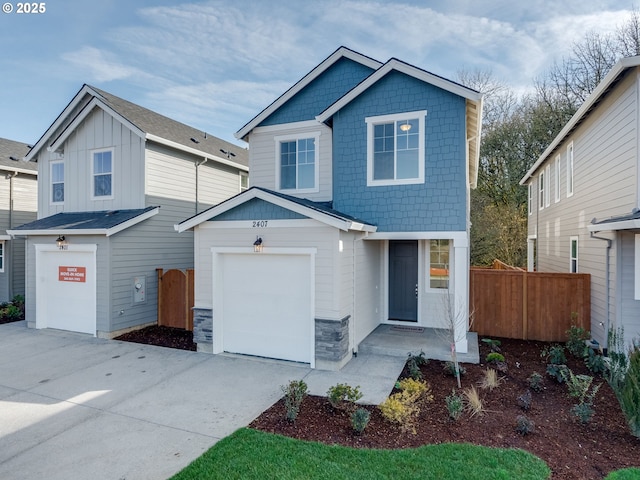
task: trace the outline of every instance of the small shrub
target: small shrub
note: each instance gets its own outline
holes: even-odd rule
[[[586,403],[579,403],[572,406],[569,412],[578,419],[581,424],[585,424],[589,423],[594,413],[592,406]]]
[[[544,387],[544,381],[542,376],[538,372],[534,372],[528,377],[527,381],[530,389],[536,392],[541,392]]]
[[[18,320],[22,317],[22,313],[21,309],[17,306],[12,304],[9,304],[2,312],[2,316],[12,321]]]
[[[360,391],[358,386],[352,387],[347,384],[338,383],[337,385],[330,387],[326,394],[329,402],[333,408],[338,409],[349,410],[353,409],[355,402],[361,399],[363,395]]]
[[[420,367],[427,364],[429,360],[425,357],[425,353],[422,351],[417,355],[410,353],[408,355],[407,366],[409,373],[410,377],[414,379],[422,379],[423,377]]]
[[[584,358],[585,364],[591,373],[598,374],[603,374],[606,370],[606,366],[604,358],[601,354],[597,353],[592,349],[587,347],[587,352]]]
[[[546,357],[548,363],[556,365],[562,365],[566,364],[567,360],[564,351],[564,347],[556,344],[550,347],[545,347],[541,353],[541,357]]]
[[[640,438],[640,343],[629,352],[629,365],[624,378],[624,384],[620,391],[618,399],[630,430],[634,436]]]
[[[582,358],[587,354],[586,349],[590,348],[586,346],[585,341],[590,339],[590,332],[581,327],[573,325],[566,331],[566,334],[568,339],[565,345],[568,351],[576,358]],[[572,318],[578,317],[577,314],[572,314]]]
[[[355,432],[359,435],[364,431],[368,424],[370,419],[370,412],[363,408],[357,408],[351,415],[351,423],[353,428]]]
[[[402,432],[410,431],[415,434],[415,423],[420,412],[420,408],[418,402],[423,399],[430,402],[434,399],[429,386],[425,381],[406,378],[397,383],[396,386],[400,391],[389,396],[379,407],[384,418],[401,426]]]
[[[486,357],[486,362],[489,363],[503,362],[505,361],[505,357],[500,353],[496,352],[490,352]]]
[[[293,380],[287,385],[281,387],[284,395],[284,399],[287,421],[294,422],[298,415],[302,401],[308,393],[307,384],[302,380],[297,381]]]
[[[547,374],[553,378],[559,383],[563,383],[565,379],[563,373],[569,368],[563,364],[557,365],[559,364],[548,364],[546,370]]]
[[[443,366],[444,373],[449,376],[456,376],[455,366],[454,362],[450,361],[446,361]],[[460,375],[462,376],[466,374],[466,369],[463,365],[459,364],[458,365],[458,370]]]
[[[475,388],[475,386],[471,386],[470,388],[465,389],[463,393],[465,398],[465,405],[466,409],[470,414],[472,416],[478,415],[482,415],[485,411],[483,402],[478,392]]]
[[[483,343],[487,344],[490,348],[492,352],[501,352],[500,348],[501,342],[498,340],[487,338],[483,338],[482,341]]]
[[[525,411],[526,411],[530,410],[532,402],[532,395],[530,389],[525,392],[517,397],[517,402],[520,407]]]
[[[493,369],[489,368],[485,371],[483,379],[479,382],[479,386],[484,389],[488,389],[491,391],[499,386],[504,380],[504,378],[498,376],[497,371]]]
[[[447,396],[445,399],[447,410],[451,419],[455,421],[459,419],[463,412],[464,408],[464,404],[463,399],[460,395],[456,394],[455,390],[452,390],[451,395]]]
[[[524,436],[528,434],[534,433],[535,429],[535,423],[527,417],[523,415],[519,415],[516,419],[516,430],[519,434]]]

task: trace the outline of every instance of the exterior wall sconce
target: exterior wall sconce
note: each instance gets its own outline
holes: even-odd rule
[[[66,250],[68,246],[68,242],[66,240],[64,235],[60,235],[56,240],[56,244],[60,250]]]
[[[258,253],[262,252],[263,248],[263,241],[261,237],[257,237],[254,243],[253,242],[254,252]]]

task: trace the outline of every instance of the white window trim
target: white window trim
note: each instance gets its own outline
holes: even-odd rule
[[[247,172],[242,172],[242,170],[239,174],[239,191],[241,192],[247,190],[249,187],[249,176]],[[243,178],[246,178],[246,188],[243,189],[242,182],[243,184]]]
[[[567,147],[567,161],[566,159],[567,175],[566,183],[567,189],[567,198],[573,196],[575,187],[574,182],[574,147],[572,141]]]
[[[555,170],[555,203],[559,202],[561,198],[561,190],[560,186],[561,172],[561,168],[560,164],[561,158],[558,154],[555,159],[555,166],[554,164]]]
[[[533,197],[534,185],[534,181],[532,180],[528,185],[528,215],[532,215],[533,211]]]
[[[99,149],[90,150],[90,184],[91,200],[97,200],[95,201],[106,200],[110,200],[114,198],[115,182],[115,155],[114,148],[103,148]],[[107,152],[111,152],[111,195],[105,196],[96,196],[94,191],[95,186],[94,177],[95,177],[94,170],[94,155],[97,153]]]
[[[423,110],[380,116],[366,117],[365,121],[367,125],[367,186],[381,186],[396,185],[421,184],[425,182],[425,119],[427,114],[427,110]],[[377,124],[394,122],[400,120],[410,119],[417,118],[419,122],[419,130],[420,134],[418,152],[418,156],[419,162],[418,167],[418,178],[409,179],[373,180],[373,132],[374,126]]]
[[[546,180],[545,178],[546,174],[545,174],[544,170],[539,173],[538,178],[538,210],[544,210],[545,186]]]
[[[275,159],[276,157],[275,168],[276,172],[275,177],[276,191],[288,194],[309,193],[315,193],[319,192],[319,161],[320,139],[321,131],[315,131],[311,132],[306,132],[289,135],[274,136],[275,146]],[[280,146],[282,142],[295,141],[310,138],[315,138],[314,179],[314,188],[298,189],[281,189],[281,163]]]
[[[569,272],[572,273],[578,273],[579,271],[578,265],[579,259],[579,237],[577,236],[571,236],[570,238],[569,253]],[[573,259],[572,254],[572,245],[575,240],[576,244],[576,255],[575,259],[576,267],[575,272],[572,271],[572,263]]]
[[[449,263],[448,265],[449,277],[448,281],[450,285],[446,288],[431,288],[431,258],[430,251],[431,239],[425,240],[425,253],[424,253],[426,268],[425,292],[429,293],[448,294],[450,291],[452,284],[453,260],[453,240],[444,238],[440,239],[432,239],[435,240],[448,240],[449,244]]]
[[[0,255],[1,262],[0,260],[0,273],[4,273],[5,271],[6,257],[6,242],[7,241],[4,240],[0,241],[1,250]]]
[[[551,173],[551,169],[550,165],[547,165],[545,173],[545,207],[549,207],[550,205],[550,187]]]
[[[64,205],[64,197],[66,197],[65,184],[65,180],[66,174],[65,170],[64,160],[56,160],[50,162],[49,175],[50,179],[49,184],[50,189],[49,192],[49,205]],[[57,202],[53,200],[53,171],[54,165],[62,164],[63,168],[63,182],[57,182],[55,184],[62,183],[63,187],[63,201]]]

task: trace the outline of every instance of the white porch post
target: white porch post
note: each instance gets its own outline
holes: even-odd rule
[[[467,331],[469,327],[468,323],[469,315],[469,251],[468,242],[454,241],[453,250],[454,262],[454,267],[453,278],[454,282],[453,309],[455,313],[454,336],[456,343],[456,351],[459,353],[468,353]]]

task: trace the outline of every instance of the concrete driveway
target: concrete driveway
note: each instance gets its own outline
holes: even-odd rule
[[[305,379],[312,394],[324,395],[329,387],[339,382],[360,385],[364,394],[363,403],[379,403],[388,395],[404,364],[404,359],[375,355],[360,355],[338,372],[321,372],[294,363],[205,354],[94,338],[85,335],[49,330],[28,330],[23,322],[0,325],[0,479],[24,479],[157,480],[166,479],[183,468],[222,438],[249,423],[281,397],[280,386],[294,379]]]
[[[223,437],[247,424],[281,397],[280,386],[293,379],[300,379],[310,372],[309,367],[293,364],[211,355],[94,338],[65,332],[31,330],[19,323],[0,325],[0,479],[116,479],[165,479],[183,468]]]

